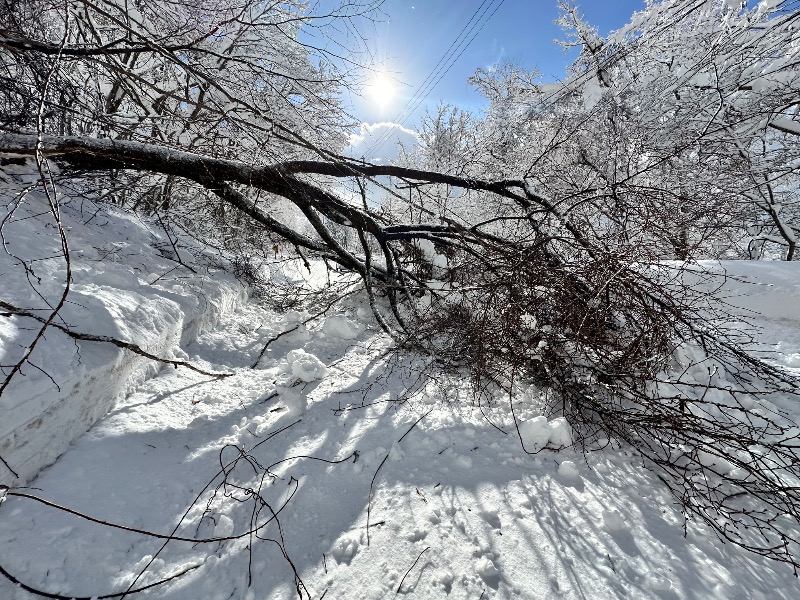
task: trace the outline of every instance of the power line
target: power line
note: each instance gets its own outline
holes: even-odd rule
[[[506,0],[483,0],[479,6],[426,78],[393,121],[402,127],[454,65]],[[391,129],[381,135],[366,151],[365,155],[371,154],[382,146],[389,138],[391,134]],[[494,5],[494,9],[485,20],[485,16]]]
[[[491,7],[495,0],[491,0],[490,4],[484,9],[487,0],[483,0],[456,38],[450,45],[448,49],[401,111],[393,121],[401,126],[407,121],[443,77],[452,67],[457,59],[469,45],[475,36],[470,39],[466,46],[461,49],[464,44]],[[390,137],[392,131],[387,131],[378,138],[368,149],[367,154],[372,153],[383,145]],[[460,48],[461,50],[457,56],[453,56]]]

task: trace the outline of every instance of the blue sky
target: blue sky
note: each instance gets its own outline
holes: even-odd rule
[[[556,0],[432,0],[384,0],[382,7],[383,16],[374,23],[361,23],[359,30],[372,56],[381,62],[395,80],[393,97],[382,106],[367,94],[362,98],[349,94],[345,99],[351,106],[350,113],[365,124],[403,121],[406,128],[415,129],[426,109],[433,110],[439,102],[452,104],[478,112],[483,104],[481,96],[470,87],[466,80],[480,67],[487,68],[504,60],[542,72],[542,81],[556,81],[564,77],[566,68],[576,56],[576,51],[566,51],[553,40],[565,38],[564,32],[554,22],[559,14]],[[402,119],[397,118],[481,5],[485,12],[481,21],[466,39],[476,36],[416,110]],[[644,0],[584,0],[577,4],[585,19],[605,34],[626,24],[633,12],[644,7]],[[338,0],[321,0],[312,3],[314,13],[334,6]]]
[[[480,98],[465,81],[479,67],[488,67],[502,60],[509,60],[529,68],[537,68],[547,82],[563,78],[566,67],[576,55],[553,43],[556,38],[564,39],[564,33],[554,22],[558,15],[557,0],[501,0],[487,0],[483,7],[486,13],[482,22],[497,9],[472,42],[432,91],[426,102],[417,112],[422,112],[426,106],[434,106],[440,101],[472,107],[480,103]],[[384,21],[360,27],[374,56],[379,59],[400,83],[397,96],[383,108],[368,100],[353,99],[356,117],[368,122],[393,119],[423,82],[484,0],[385,0],[382,6],[385,17]],[[578,3],[581,13],[604,34],[627,23],[631,14],[644,7],[644,0],[585,0]],[[320,5],[331,4],[329,0]]]

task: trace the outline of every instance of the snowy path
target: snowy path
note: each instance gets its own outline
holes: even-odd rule
[[[466,402],[446,402],[466,390],[429,387],[401,407],[390,403],[417,382],[403,367],[384,377],[379,355],[384,343],[369,330],[350,341],[343,326],[291,334],[272,344],[259,370],[248,369],[264,341],[293,325],[292,314],[279,319],[250,303],[184,349],[194,362],[235,371],[232,377],[216,381],[188,371],[165,368],[121,403],[31,484],[30,493],[101,519],[161,534],[170,534],[186,515],[175,535],[196,539],[235,536],[269,519],[271,509],[279,513],[280,531],[274,521],[261,528],[260,537],[202,543],[172,541],[161,550],[164,540],[94,524],[23,498],[9,497],[0,508],[0,564],[21,581],[53,593],[69,596],[99,596],[125,591],[144,570],[133,587],[141,587],[190,569],[186,574],[133,597],[224,600],[260,600],[296,597],[294,569],[311,597],[332,599],[431,598],[663,598],[798,598],[800,588],[790,569],[764,561],[720,543],[695,526],[684,539],[681,516],[654,476],[626,451],[594,453],[585,457],[571,449],[526,456],[515,434],[503,435]],[[323,380],[296,384],[285,355],[301,347],[329,366]],[[251,453],[229,472],[228,483],[241,486],[221,488],[213,500],[204,487],[220,484],[219,468],[240,456],[238,447]],[[0,598],[19,599],[33,597],[0,579]],[[486,414],[508,430],[509,416],[502,402]],[[262,496],[270,508],[255,502],[243,489],[256,489],[263,477]],[[371,407],[337,411],[350,403],[360,405],[364,397]],[[372,478],[374,482],[367,535],[367,512]]]

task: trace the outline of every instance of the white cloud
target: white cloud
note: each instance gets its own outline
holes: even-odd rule
[[[410,149],[418,143],[418,135],[415,131],[408,129],[397,123],[389,122],[381,122],[379,123],[362,123],[359,132],[351,135],[349,146],[345,153],[355,158],[363,158],[369,162],[378,163],[391,163],[398,157],[398,143],[402,143],[405,147]]]

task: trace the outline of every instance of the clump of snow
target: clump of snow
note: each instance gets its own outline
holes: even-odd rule
[[[476,572],[485,580],[495,578],[499,576],[500,572],[492,561],[488,557],[484,556],[479,559],[476,565]]]
[[[429,261],[434,267],[446,269],[448,265],[447,257],[436,252],[434,243],[429,240],[423,239],[417,239],[414,243],[423,255],[425,259]]]
[[[664,592],[669,591],[672,587],[672,582],[667,578],[662,575],[658,574],[652,574],[647,578],[648,587],[653,590],[659,592]]]
[[[535,452],[541,450],[546,446],[550,439],[551,431],[547,418],[541,415],[519,424],[519,431],[521,438],[526,450],[530,452]]]
[[[296,349],[291,351],[287,355],[287,360],[291,368],[293,375],[304,382],[312,382],[318,380],[323,379],[327,373],[327,368],[318,358],[302,349]]]
[[[325,321],[322,328],[323,333],[328,337],[343,339],[355,339],[361,332],[361,328],[357,324],[353,322],[344,315],[330,315]]]
[[[389,453],[389,460],[393,462],[399,462],[403,460],[406,456],[399,443],[395,442],[392,446]]]
[[[615,510],[604,510],[602,514],[604,528],[610,532],[618,532],[628,529],[621,514]]]
[[[569,460],[564,460],[559,466],[558,471],[559,475],[567,479],[576,480],[580,479],[581,476],[574,462]]]
[[[358,552],[360,547],[360,541],[353,536],[347,536],[337,541],[336,545],[330,551],[331,556],[340,564],[347,564],[349,565]]]
[[[563,448],[572,445],[573,441],[572,436],[572,430],[567,420],[563,417],[559,417],[549,422],[550,433],[549,442],[550,445],[556,448]]]
[[[434,244],[430,240],[424,239],[418,239],[414,241],[414,245],[419,249],[422,254],[427,260],[432,261],[436,253]]]
[[[530,420],[520,423],[519,428],[523,443],[527,451],[536,452],[548,446],[558,449],[572,445],[572,430],[566,419],[561,417],[548,421],[546,417],[540,415]]]
[[[279,395],[282,402],[289,411],[289,414],[297,416],[303,414],[307,408],[307,397],[290,388],[278,388]]]
[[[234,530],[234,524],[231,518],[223,514],[218,517],[216,525],[214,529],[214,537],[228,537],[232,535]]]

